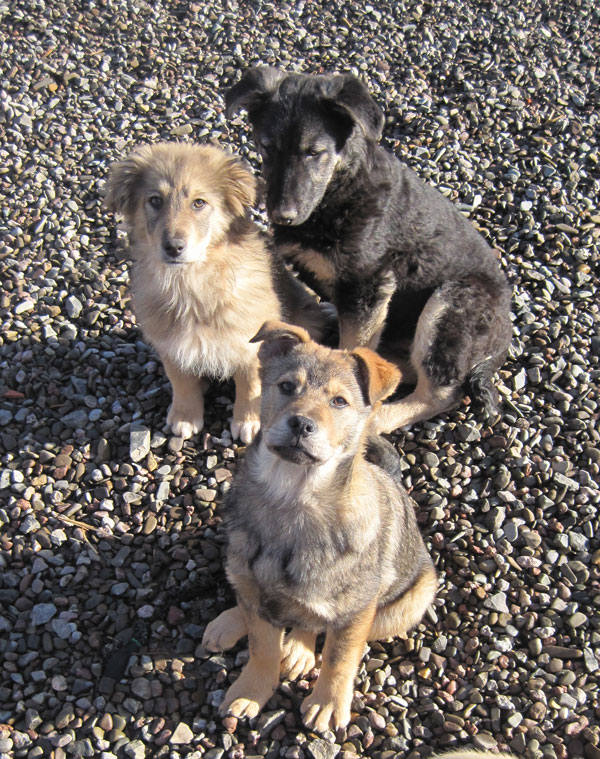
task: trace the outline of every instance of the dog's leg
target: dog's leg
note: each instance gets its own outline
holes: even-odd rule
[[[173,390],[173,396],[167,417],[167,421],[175,435],[184,438],[188,438],[202,430],[204,423],[204,391],[206,387],[206,383],[193,375],[185,373],[168,357],[161,356],[164,368]]]
[[[315,650],[316,634],[297,628],[293,628],[286,637],[284,642],[281,666],[281,672],[282,676],[292,681],[309,672],[315,665]]]
[[[432,346],[440,334],[441,328],[448,320],[448,305],[441,293],[436,292],[429,299],[419,317],[411,350],[411,362],[417,373],[417,386],[413,392],[401,400],[381,406],[376,412],[374,422],[376,431],[380,433],[389,433],[402,426],[424,420],[451,409],[461,396],[461,381],[458,375],[458,368],[450,347],[445,357],[447,364],[435,380],[431,375],[430,355]]]
[[[374,419],[375,430],[379,433],[390,433],[403,426],[427,419],[449,410],[455,406],[460,396],[460,389],[455,386],[443,387],[435,387],[427,377],[420,373],[417,386],[413,392],[401,400],[392,403],[384,404],[376,411]]]
[[[284,305],[286,319],[292,324],[303,327],[307,330],[314,341],[334,347],[338,345],[339,333],[337,310],[331,303],[324,300],[319,301],[305,286],[302,282],[284,268],[278,281],[281,300]]]
[[[202,644],[205,649],[212,651],[223,651],[231,648],[243,637],[247,634],[246,623],[242,612],[239,605],[226,610],[208,624],[203,635]]]
[[[419,316],[411,350],[411,362],[419,375],[415,392],[398,402],[381,407],[375,418],[376,429],[380,432],[390,432],[396,428],[425,419],[452,408],[464,393],[466,384],[473,399],[482,401],[488,415],[495,415],[495,390],[491,381],[492,373],[502,360],[507,348],[511,330],[506,291],[502,283],[476,278],[446,282],[432,294]]]
[[[360,291],[355,293],[351,292],[345,293],[342,300],[338,297],[339,315],[340,349],[352,350],[357,347],[367,347],[376,351],[384,328],[390,301],[396,286],[391,274],[385,280],[378,284],[375,295],[368,298],[364,297]],[[356,301],[361,303],[360,314],[346,313],[343,306]]]
[[[255,718],[276,689],[279,682],[281,656],[284,630],[273,626],[260,618],[256,612],[241,606],[246,627],[248,631],[250,657],[237,680],[229,688],[219,709],[220,713],[224,716],[228,714],[240,718]]]
[[[354,680],[373,621],[377,604],[373,602],[366,609],[356,616],[351,624],[339,630],[328,629],[323,654],[323,663],[320,674],[312,694],[305,698],[301,705],[304,724],[311,729],[321,732],[345,726],[349,723]]]
[[[234,439],[238,438],[245,444],[252,442],[260,427],[260,407],[261,385],[258,370],[258,361],[256,357],[249,366],[239,370],[235,375],[236,394],[231,431]]]
[[[432,567],[428,567],[422,573],[413,586],[396,601],[378,610],[368,636],[368,640],[379,640],[392,637],[406,637],[408,632],[421,621],[427,609],[433,601],[438,585],[437,575]]]

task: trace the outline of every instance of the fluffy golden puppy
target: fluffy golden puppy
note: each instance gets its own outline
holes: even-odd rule
[[[318,335],[319,305],[267,250],[259,228],[249,219],[249,209],[255,203],[256,183],[252,173],[237,159],[213,145],[162,143],[138,147],[126,159],[111,166],[105,197],[107,208],[123,215],[127,223],[133,261],[131,276],[134,311],[144,335],[159,353],[174,393],[167,419],[174,434],[187,438],[203,429],[205,380],[235,378],[236,394],[231,432],[247,444],[259,429],[260,387],[256,345],[249,341],[266,319],[288,318],[303,323]]]

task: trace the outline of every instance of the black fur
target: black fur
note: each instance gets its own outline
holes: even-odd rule
[[[403,486],[401,462],[397,451],[392,444],[380,435],[369,435],[366,442],[365,456],[366,460],[377,465],[390,475],[399,486]]]
[[[360,81],[350,76],[313,76],[290,74],[264,67],[249,70],[227,94],[228,114],[247,107],[263,160],[263,172],[267,181],[267,208],[274,223],[274,243],[297,265],[303,279],[338,308],[340,322],[366,323],[375,308],[387,300],[386,292],[393,290],[379,347],[389,353],[412,341],[422,309],[435,292],[448,308],[433,330],[423,368],[433,385],[466,388],[490,410],[493,405],[492,374],[504,360],[511,336],[509,286],[491,249],[477,231],[436,189],[423,183],[413,171],[377,144],[383,122],[382,113]],[[317,251],[334,266],[334,281],[318,276],[289,251],[294,247]]]

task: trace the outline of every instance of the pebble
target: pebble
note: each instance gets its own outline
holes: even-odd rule
[[[145,700],[151,698],[152,692],[151,684],[147,679],[143,678],[135,678],[131,683],[131,690],[134,694],[140,698]]]
[[[577,628],[585,624],[588,619],[587,615],[581,612],[577,612],[570,617],[568,621],[569,625],[573,628]]]
[[[68,621],[64,619],[53,619],[51,627],[54,633],[60,638],[66,641],[70,636],[77,628],[76,624]]]
[[[49,603],[39,603],[32,607],[31,614],[31,622],[36,626],[42,625],[48,622],[58,611],[56,605]]]
[[[62,419],[63,423],[68,427],[74,429],[83,429],[86,427],[88,420],[88,412],[82,409],[77,409],[65,415]]]
[[[334,759],[340,751],[340,746],[334,743],[330,743],[322,739],[318,738],[308,742],[306,747],[310,756],[314,759]]]
[[[124,755],[133,759],[144,759],[146,756],[146,747],[141,740],[134,740],[129,743],[123,746]]]
[[[193,739],[194,735],[192,731],[188,725],[184,722],[180,722],[176,727],[171,736],[169,740],[170,744],[189,744]]]
[[[508,613],[508,609],[506,601],[506,596],[504,592],[500,592],[489,597],[484,600],[484,606],[489,609],[506,613]]]
[[[55,719],[55,724],[58,729],[64,729],[75,717],[75,715],[72,703],[67,703],[61,710]]]
[[[78,318],[83,308],[82,303],[73,295],[69,295],[65,300],[65,308],[67,313],[70,318]]]
[[[150,450],[151,434],[148,428],[140,426],[132,429],[130,432],[130,438],[129,449],[131,461],[138,462],[146,457]]]

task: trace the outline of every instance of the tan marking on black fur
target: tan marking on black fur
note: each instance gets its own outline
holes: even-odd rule
[[[286,260],[303,267],[313,274],[317,280],[326,291],[332,289],[335,283],[335,268],[329,259],[314,250],[303,248],[299,246],[288,245],[277,248],[277,250]]]
[[[370,310],[367,316],[357,320],[347,316],[340,317],[340,339],[339,348],[351,350],[357,347],[366,347],[375,351],[379,345],[379,341],[385,325],[390,301],[396,287],[395,280],[391,276],[385,284],[381,285],[379,294],[380,299]]]
[[[427,419],[449,410],[455,406],[460,396],[454,387],[441,388],[433,385],[423,373],[419,373],[417,386],[412,393],[398,401],[381,406],[377,411],[374,424],[377,432],[382,433],[390,433],[403,426]]]

